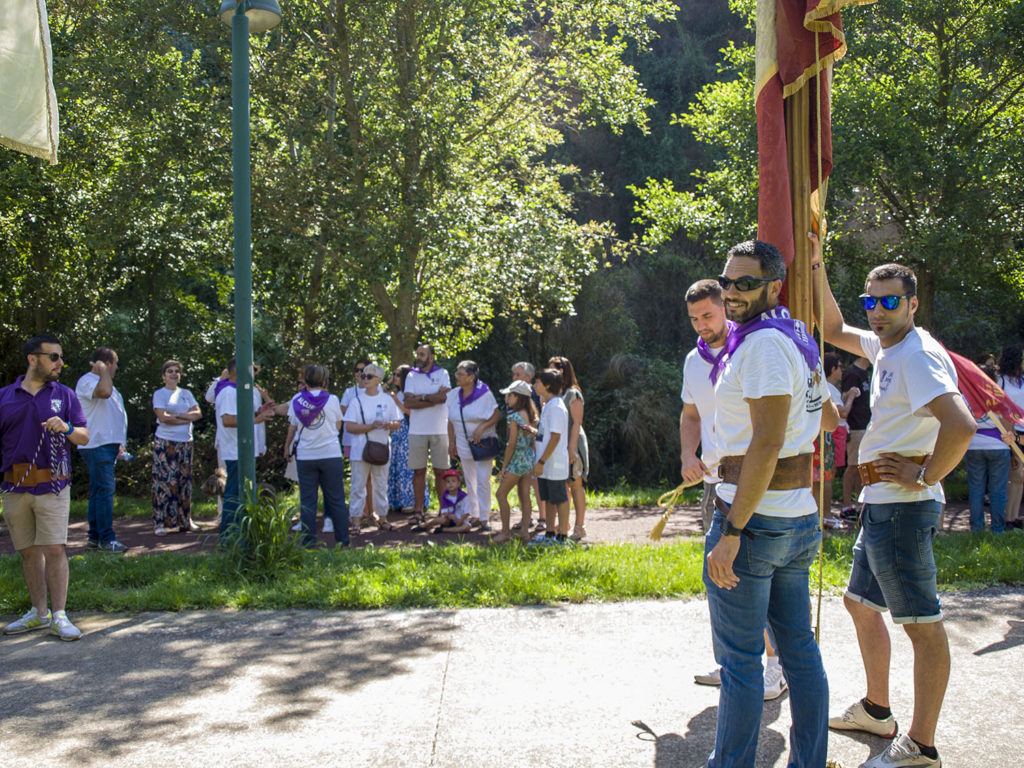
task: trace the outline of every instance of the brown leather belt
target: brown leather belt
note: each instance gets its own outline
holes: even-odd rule
[[[19,488],[33,487],[39,484],[49,483],[53,480],[64,480],[67,476],[54,477],[49,468],[37,468],[34,464],[22,463],[15,463],[10,470],[5,471],[3,477],[4,482],[11,484],[20,483]]]
[[[881,482],[890,482],[882,478],[879,474],[873,462],[858,464],[857,469],[863,485],[869,485]],[[922,466],[930,456],[928,455],[923,455],[921,456],[904,456],[902,457]]]
[[[767,490],[791,490],[801,488],[812,487],[812,468],[813,454],[808,453],[784,458],[779,458]],[[744,456],[727,456],[721,458],[719,462],[719,475],[724,482],[737,485],[744,460]]]

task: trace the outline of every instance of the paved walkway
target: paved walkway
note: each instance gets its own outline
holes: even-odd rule
[[[511,766],[630,768],[694,768],[703,765],[713,742],[718,690],[693,685],[692,676],[713,666],[704,600],[443,611],[323,612],[198,612],[140,615],[76,614],[84,639],[68,644],[42,633],[0,638],[0,764],[7,768],[43,765],[176,767],[293,766],[504,768]],[[937,743],[947,768],[1018,765],[1019,757],[1018,713],[1024,681],[1024,590],[990,590],[982,593],[948,595],[944,601],[953,656],[953,671]],[[852,627],[838,598],[824,601],[822,649],[837,709],[862,695],[862,674]],[[757,768],[785,767],[790,711],[786,696],[765,705]],[[893,708],[900,723],[909,725],[912,700],[909,644],[901,630],[894,631]],[[846,768],[853,768],[885,745],[878,737],[830,734],[830,757]]]

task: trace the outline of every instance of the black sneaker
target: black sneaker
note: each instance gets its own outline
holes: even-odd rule
[[[860,512],[856,507],[850,506],[851,507],[846,507],[841,510],[840,515],[841,518],[847,520],[858,520]]]
[[[86,545],[86,550],[98,550],[98,543],[96,540],[88,539]]]
[[[110,542],[106,542],[98,546],[99,550],[107,553],[116,554],[124,554],[128,547],[122,543],[116,540],[111,540]]]

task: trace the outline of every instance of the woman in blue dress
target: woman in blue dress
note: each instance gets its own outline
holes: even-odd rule
[[[388,505],[390,511],[400,512],[406,509],[416,509],[413,485],[413,471],[408,468],[409,431],[408,424],[409,411],[404,404],[404,387],[406,378],[410,370],[410,365],[401,365],[394,370],[388,390],[403,415],[402,426],[391,435],[391,460],[388,478]],[[429,491],[425,487],[423,510],[429,509]]]

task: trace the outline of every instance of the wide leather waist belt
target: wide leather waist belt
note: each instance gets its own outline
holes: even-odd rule
[[[859,464],[857,467],[863,485],[869,485],[881,482],[888,482],[881,477],[873,462]],[[922,466],[929,457],[927,454],[920,456],[906,456],[902,457]]]
[[[20,488],[32,487],[44,483],[49,483],[53,480],[63,480],[67,477],[53,477],[50,468],[38,468],[31,464],[25,463],[15,463],[10,470],[5,471],[3,477],[4,482],[11,484],[19,483]]]
[[[812,468],[813,454],[801,454],[794,456],[778,459],[775,469],[767,490],[790,490],[811,487],[812,483]],[[744,456],[727,456],[721,458],[719,464],[719,475],[725,483],[738,484]]]

